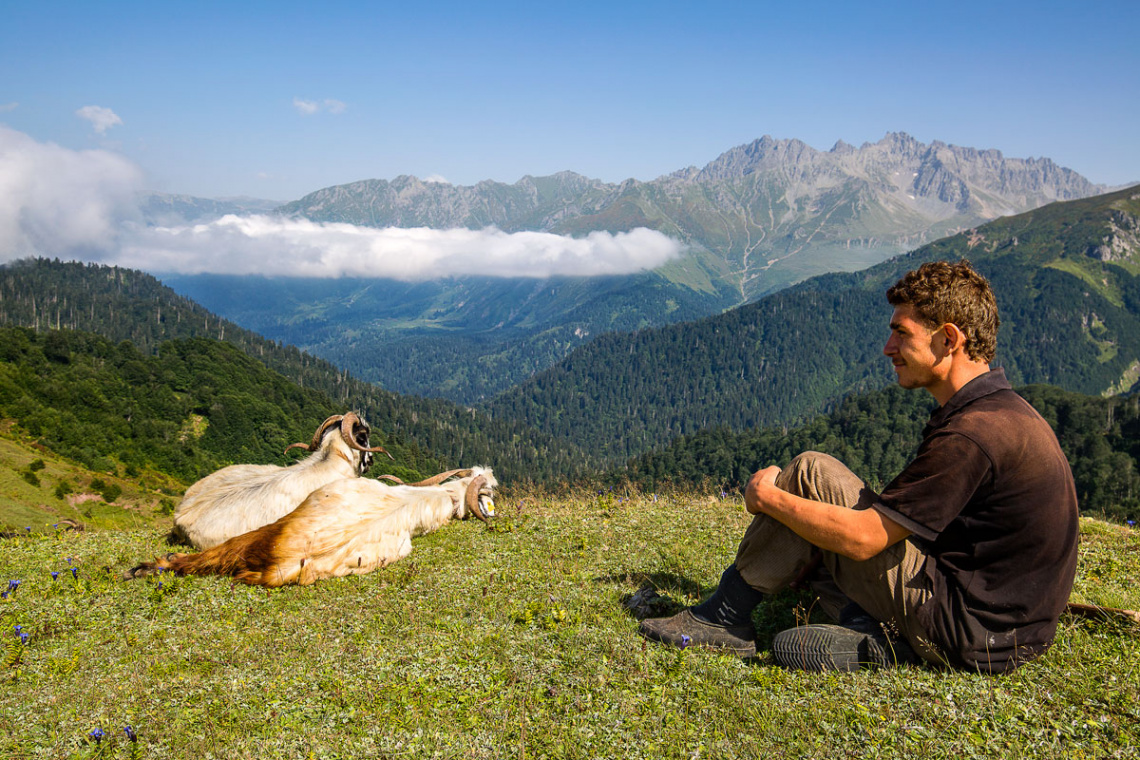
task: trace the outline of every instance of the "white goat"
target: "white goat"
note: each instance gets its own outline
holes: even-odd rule
[[[440,478],[459,474],[457,480],[429,485],[387,486],[370,479],[342,479],[318,488],[294,510],[272,523],[231,539],[200,554],[170,554],[124,572],[124,580],[169,570],[181,575],[229,575],[247,584],[275,587],[291,584],[307,585],[321,579],[367,573],[401,559],[411,553],[411,537],[431,532],[454,518],[463,519],[472,514],[484,521],[494,515],[493,490],[498,484],[491,469],[478,467],[441,474]]]
[[[388,453],[381,447],[369,447],[369,426],[355,412],[331,416],[319,426],[310,444],[294,443],[286,451],[297,447],[306,449],[313,454],[287,467],[272,465],[230,465],[196,482],[187,489],[176,511],[171,539],[190,544],[198,549],[208,549],[229,539],[273,522],[294,509],[311,493],[324,484],[346,478],[357,478],[371,466],[373,452]]]

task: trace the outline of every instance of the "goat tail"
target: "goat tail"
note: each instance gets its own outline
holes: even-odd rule
[[[274,561],[274,546],[281,531],[279,523],[273,523],[230,539],[208,550],[194,554],[172,553],[141,564],[125,572],[123,578],[127,580],[169,571],[179,575],[228,575],[246,584],[274,587],[290,582],[278,570],[278,563]]]

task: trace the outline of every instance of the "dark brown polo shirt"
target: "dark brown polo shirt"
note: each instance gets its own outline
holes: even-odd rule
[[[911,531],[928,555],[925,571],[933,582],[933,596],[918,612],[920,621],[955,666],[1002,673],[1038,655],[1050,646],[1075,578],[1078,530],[1078,507],[1071,470],[1051,428],[1027,402],[1012,391],[1001,368],[974,379],[931,415],[915,460],[883,490],[877,509]]]

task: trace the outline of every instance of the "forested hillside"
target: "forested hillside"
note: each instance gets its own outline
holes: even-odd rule
[[[1087,394],[1116,393],[1130,389],[1140,375],[1140,193],[1133,189],[1090,199],[1055,204],[956,235],[860,273],[825,275],[719,316],[658,329],[604,336],[570,355],[564,361],[492,401],[486,408],[497,419],[513,419],[594,449],[597,456],[612,463],[661,446],[673,438],[721,424],[733,430],[804,422],[851,392],[876,388],[891,382],[888,364],[881,354],[890,312],[884,296],[886,288],[905,272],[928,260],[969,258],[994,285],[1002,317],[997,360],[1015,384],[1046,383]]]
[[[509,420],[492,420],[475,411],[451,403],[396,394],[361,381],[330,364],[289,346],[278,344],[221,319],[143,273],[114,267],[44,260],[15,262],[0,269],[0,325],[27,327],[38,334],[50,330],[95,332],[115,344],[128,340],[143,357],[160,354],[166,340],[196,338],[224,342],[305,389],[320,392],[338,412],[350,408],[363,412],[375,429],[427,451],[426,458],[450,465],[491,464],[507,478],[543,480],[569,476],[581,465],[581,457],[570,447]]]
[[[783,466],[801,451],[814,450],[834,455],[878,489],[894,478],[914,455],[926,421],[936,405],[929,393],[906,391],[894,386],[846,399],[836,410],[794,430],[767,428],[734,432],[723,426],[680,437],[660,451],[643,455],[608,473],[608,482],[630,482],[648,491],[670,486],[686,487],[710,486],[731,490],[741,489],[755,470],[771,465]],[[1127,398],[1092,397],[1038,384],[1018,390],[1052,425],[1072,467],[1082,510],[1122,519],[1140,518],[1140,401],[1135,395]]]
[[[309,441],[317,425],[329,415],[345,412],[321,392],[300,387],[224,342],[201,338],[166,340],[155,355],[144,355],[129,341],[114,343],[94,333],[65,330],[38,333],[26,328],[0,328],[0,417],[12,419],[45,447],[94,471],[137,473],[150,468],[188,483],[232,461],[287,464],[300,458],[297,452],[283,453],[288,444]],[[394,455],[395,462],[382,457],[376,463],[382,471],[409,474],[438,471],[443,465],[406,438],[386,432],[382,423],[373,432],[373,445],[382,445]]]

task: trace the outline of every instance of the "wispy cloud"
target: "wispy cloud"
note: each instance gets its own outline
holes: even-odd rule
[[[313,115],[323,110],[335,115],[343,113],[347,107],[344,102],[334,99],[326,99],[322,101],[307,100],[294,97],[293,104],[297,111],[303,115]]]
[[[105,134],[110,127],[123,124],[121,118],[110,109],[100,106],[91,105],[80,108],[75,112],[77,116],[91,122],[95,131],[99,134]]]
[[[9,112],[13,111],[18,108],[19,104],[18,102],[12,102],[4,104],[0,104],[0,113]]]
[[[422,179],[422,181],[426,183],[430,183],[445,184],[449,185],[452,184],[450,181],[441,175],[437,174],[432,174]]]
[[[593,232],[580,239],[541,232],[506,233],[496,228],[436,230],[424,228],[376,228],[265,216],[238,217],[230,215],[210,223],[177,227],[133,227],[114,259],[117,264],[156,272],[250,274],[278,274],[312,277],[382,277],[406,280],[427,280],[458,275],[545,277],[556,275],[623,274],[651,269],[680,254],[680,244],[658,232],[642,228],[623,233]]]
[[[382,229],[269,216],[227,216],[209,223],[146,226],[137,207],[144,177],[136,165],[111,151],[77,151],[39,142],[19,132],[0,126],[0,261],[37,255],[117,264],[157,273],[267,274],[318,277],[350,276],[426,280],[458,275],[528,276],[624,274],[655,268],[681,253],[680,243],[645,227],[622,233],[595,232],[576,238],[540,232],[507,233],[493,227],[480,230]]]

